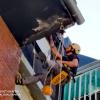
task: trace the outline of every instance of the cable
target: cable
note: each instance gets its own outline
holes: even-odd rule
[[[35,49],[33,48],[33,54],[34,52],[33,57],[33,69],[34,71],[35,63]],[[36,47],[35,46],[35,42],[33,42],[33,47]]]
[[[60,78],[59,89],[58,96],[58,100],[61,100],[61,92],[60,94],[61,88],[61,76],[60,74]],[[63,38],[61,34],[60,33],[61,39],[61,44],[62,42],[61,49],[61,54],[64,55],[63,44]],[[62,62],[62,57],[61,59],[61,63],[60,72],[61,74],[62,69],[62,65],[63,67]]]
[[[56,61],[55,59],[55,63],[55,64],[49,67],[51,68],[48,70],[47,76],[46,74],[46,80],[45,78],[44,85],[46,83],[47,77],[50,72],[57,62]],[[61,43],[61,41],[58,48],[58,53],[60,51]],[[58,56],[56,54],[55,58]]]

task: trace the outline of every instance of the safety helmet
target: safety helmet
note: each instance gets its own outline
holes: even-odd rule
[[[81,49],[79,45],[76,43],[72,43],[71,46],[73,50],[74,48],[74,52],[77,54],[79,54]]]
[[[42,89],[42,93],[45,95],[51,96],[53,92],[53,90],[51,86],[49,85],[45,85]]]

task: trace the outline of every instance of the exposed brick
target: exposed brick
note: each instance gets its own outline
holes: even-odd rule
[[[18,73],[19,66],[21,55],[21,51],[19,47],[19,46],[14,38],[6,25],[1,17],[0,18],[0,93],[2,94],[4,91],[5,95],[3,96],[0,95],[0,100],[12,100],[12,96],[10,95],[9,97],[9,93],[11,93],[11,92],[12,90],[12,93],[15,88],[15,78],[17,71]],[[8,96],[6,95],[8,92]]]

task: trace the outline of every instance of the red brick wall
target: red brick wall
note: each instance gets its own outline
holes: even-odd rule
[[[17,72],[19,67],[20,59],[21,54],[19,46],[14,38],[6,25],[1,17],[0,18],[0,100],[12,100],[12,96],[11,95],[13,91],[15,88],[15,76]]]

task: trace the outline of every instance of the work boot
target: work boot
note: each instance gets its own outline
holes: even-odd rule
[[[18,72],[15,78],[15,81],[16,85],[23,85],[22,77],[20,73]]]

